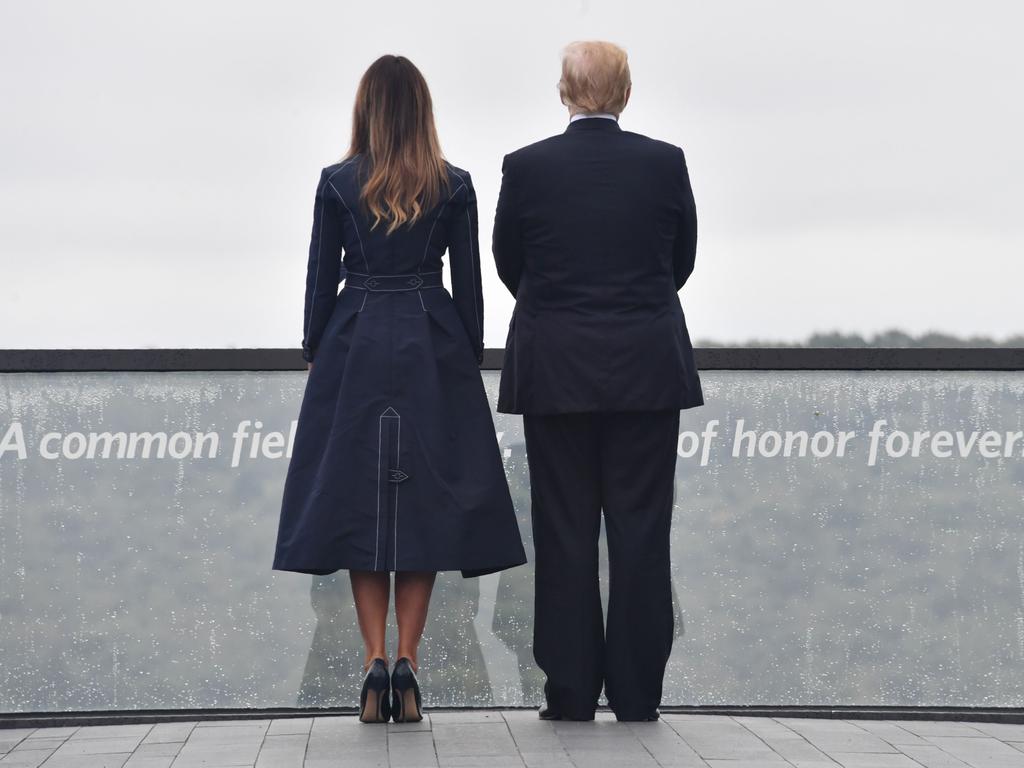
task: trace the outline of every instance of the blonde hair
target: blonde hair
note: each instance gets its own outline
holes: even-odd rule
[[[403,56],[385,55],[373,62],[360,81],[355,99],[351,145],[346,159],[362,153],[368,160],[368,176],[361,190],[361,200],[374,219],[371,229],[386,221],[388,235],[404,224],[411,225],[438,202],[449,181],[434,122],[431,96],[425,79],[412,62]]]
[[[602,41],[577,41],[566,46],[562,53],[562,74],[558,86],[562,103],[576,112],[604,112],[618,115],[624,109],[631,83],[626,51],[613,43]]]

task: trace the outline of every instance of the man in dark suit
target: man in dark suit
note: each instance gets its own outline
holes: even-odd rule
[[[656,720],[673,634],[669,547],[680,410],[703,405],[703,393],[678,293],[693,270],[697,237],[696,214],[684,153],[679,147],[620,129],[618,118],[630,95],[630,77],[625,51],[609,43],[581,41],[565,48],[559,88],[571,120],[565,132],[506,155],[493,233],[493,251],[499,277],[517,299],[507,338],[497,411],[522,414],[530,476],[535,558],[534,658],[547,677],[541,718],[592,720],[602,686],[618,720]],[[602,509],[607,533],[610,574],[607,631],[604,626],[598,578],[598,544]]]

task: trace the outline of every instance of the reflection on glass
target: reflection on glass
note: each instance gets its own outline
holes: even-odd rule
[[[907,455],[868,463],[869,431],[881,419],[889,430],[1024,430],[1024,379],[1015,372],[770,372],[709,371],[702,375],[708,405],[683,412],[681,431],[699,433],[717,419],[718,430],[704,467],[699,454],[678,459],[672,551],[677,623],[664,704],[1024,705],[1024,517],[1020,515],[1024,475],[1020,444],[1010,457]],[[355,705],[358,693],[362,651],[346,572],[319,577],[270,571],[286,459],[273,447],[285,445],[305,384],[305,373],[120,373],[0,375],[0,678],[0,710],[18,711]],[[533,571],[527,566],[477,579],[440,575],[420,659],[426,705],[530,705],[540,703],[542,679],[531,657]],[[217,433],[216,456],[116,457],[78,455],[90,432]],[[732,456],[732,432],[740,419],[748,430],[856,431],[845,456]],[[532,561],[528,476],[519,416],[494,415],[528,556]],[[248,419],[247,440],[236,455],[233,434]],[[484,373],[488,394],[495,402],[498,374]],[[59,458],[42,458],[38,447],[48,432],[47,445]]]

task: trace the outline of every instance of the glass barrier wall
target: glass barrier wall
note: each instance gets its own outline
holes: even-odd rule
[[[936,705],[1023,706],[1024,692],[1024,376],[1017,372],[779,371],[707,371],[702,374],[707,405],[682,412],[672,549],[677,632],[666,680],[664,704]],[[2,373],[0,407],[0,712],[24,711],[356,705],[361,674],[361,645],[346,572],[317,577],[270,571],[290,434],[306,382],[305,372]],[[531,656],[532,569],[529,565],[478,579],[439,575],[420,659],[425,705],[511,706],[540,704],[542,679]],[[528,555],[532,562],[528,478],[520,418],[495,413],[495,424]],[[141,438],[134,457],[104,454],[105,434],[124,432],[152,440],[148,459]],[[491,403],[496,401],[498,373],[483,373]]]

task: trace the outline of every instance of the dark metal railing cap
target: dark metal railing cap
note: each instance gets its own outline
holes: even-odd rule
[[[698,370],[1024,370],[1024,348],[981,347],[969,348],[771,348],[708,347],[695,349]],[[304,370],[306,365],[298,348],[194,348],[188,349],[145,348],[137,349],[0,349],[0,372],[163,371],[251,371]],[[485,349],[482,370],[501,370],[504,353],[503,348]]]

